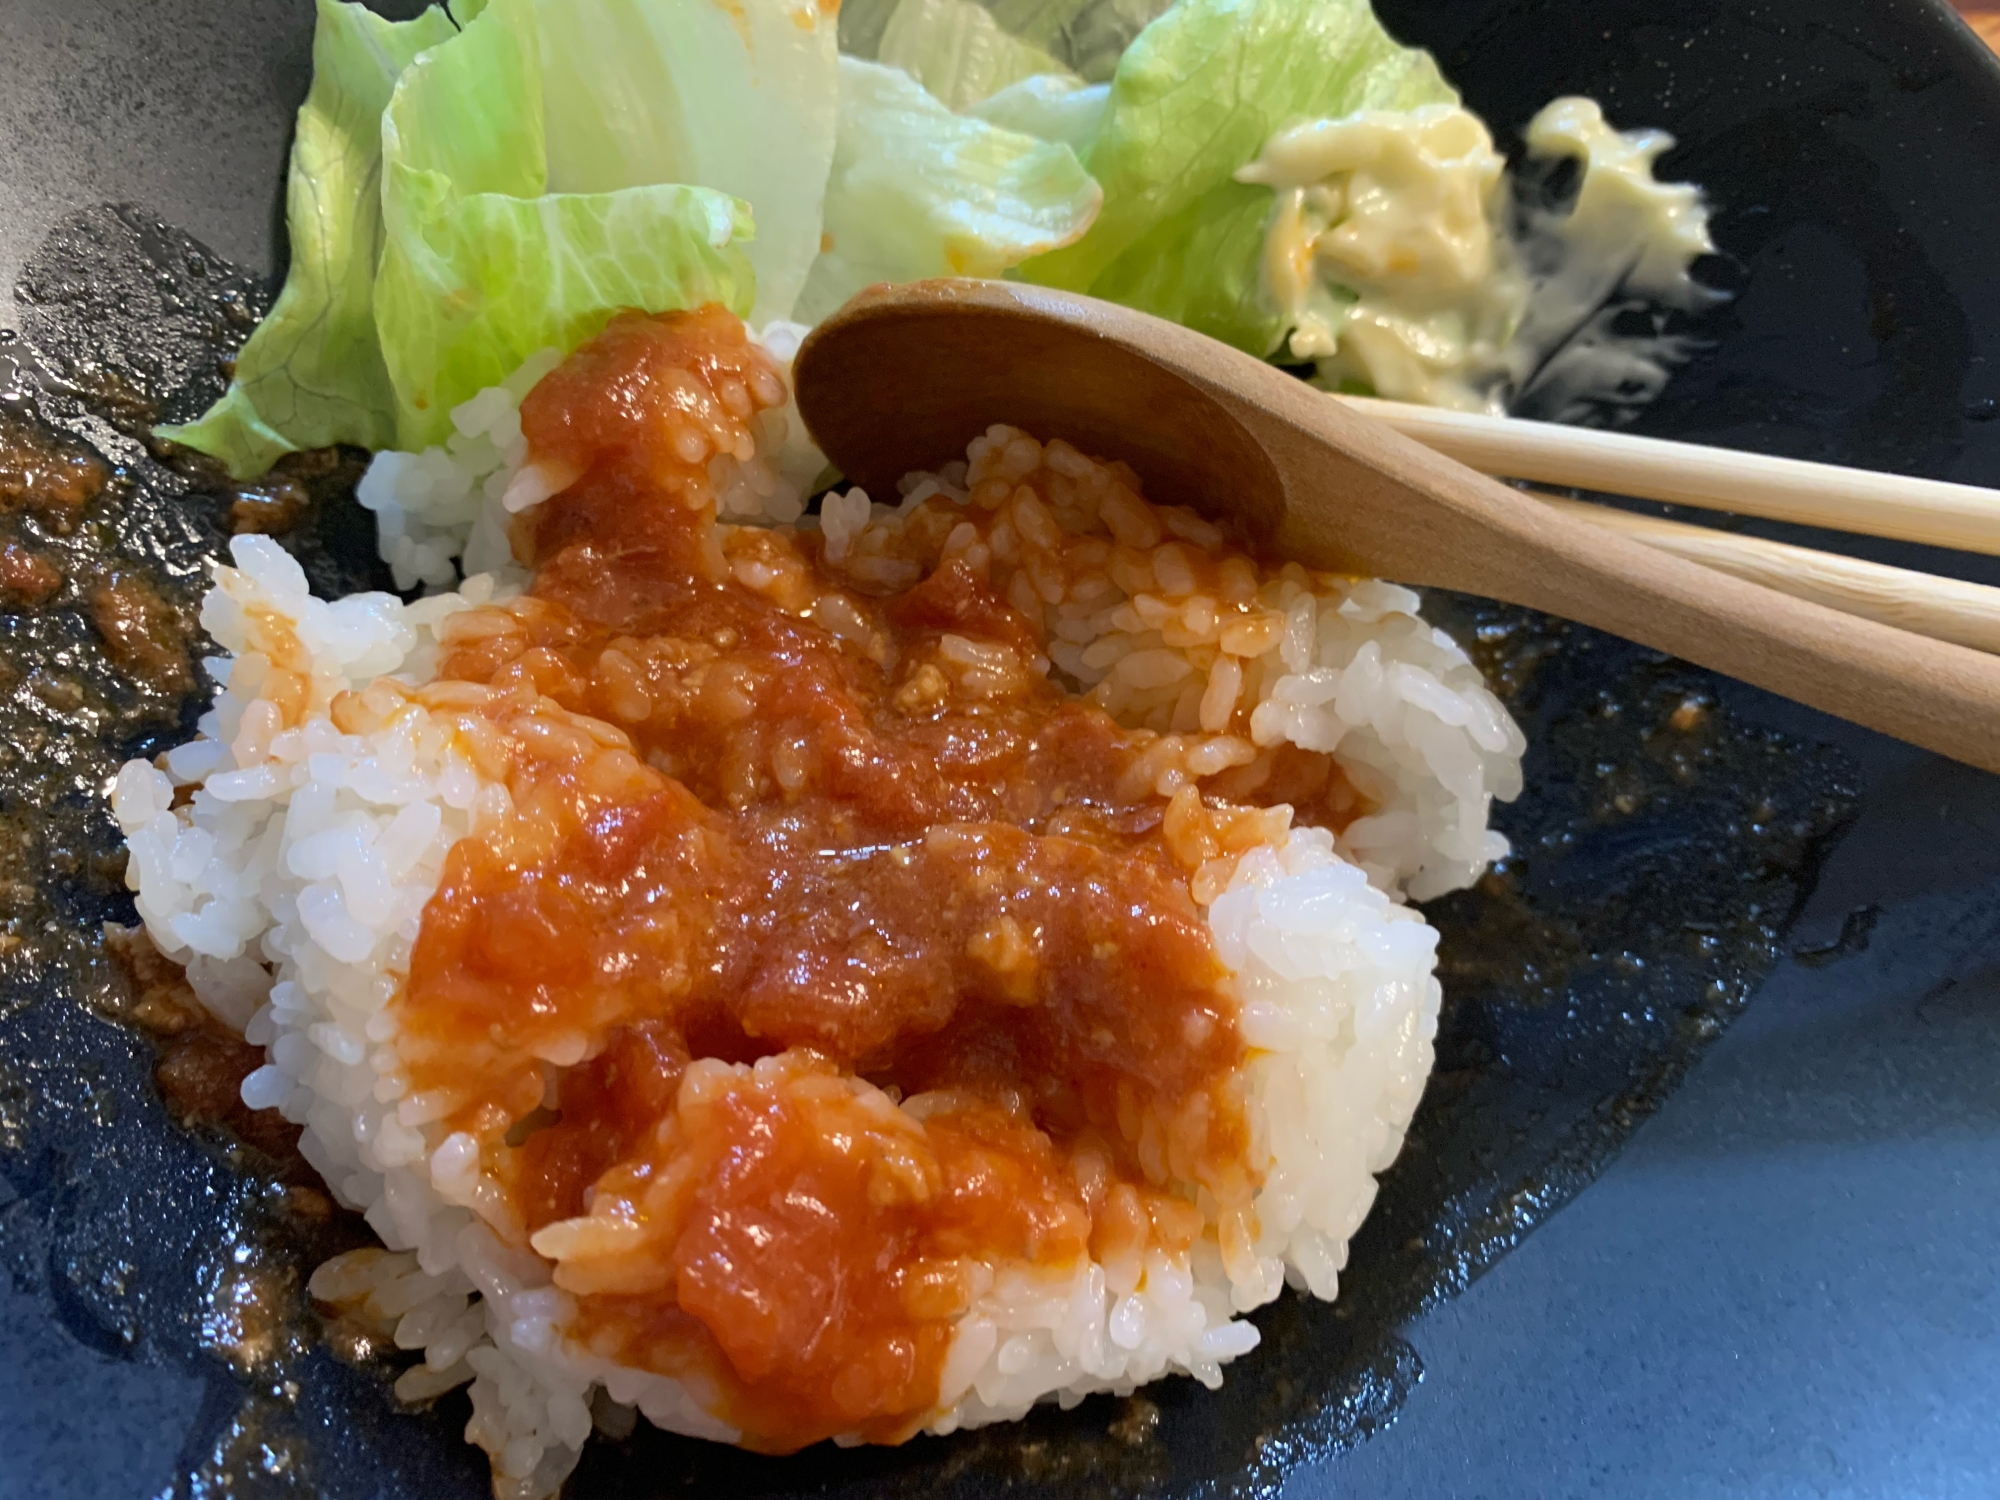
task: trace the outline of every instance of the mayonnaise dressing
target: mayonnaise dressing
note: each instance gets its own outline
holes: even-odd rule
[[[1273,187],[1277,198],[1266,240],[1264,283],[1291,329],[1288,343],[1293,359],[1316,361],[1324,378],[1362,382],[1381,394],[1441,406],[1484,407],[1472,379],[1499,363],[1526,300],[1528,287],[1496,225],[1496,201],[1503,197],[1506,165],[1480,119],[1458,105],[1430,105],[1406,112],[1366,111],[1340,119],[1315,121],[1280,132],[1237,178]]]
[[[1576,204],[1560,222],[1560,232],[1572,248],[1606,262],[1630,265],[1625,278],[1632,289],[1657,296],[1683,297],[1691,286],[1687,270],[1694,259],[1714,250],[1700,188],[1688,183],[1660,183],[1653,176],[1656,160],[1674,145],[1673,137],[1660,130],[1615,131],[1608,125],[1598,104],[1588,98],[1568,97],[1555,100],[1533,118],[1524,136],[1530,153],[1542,158],[1572,157],[1584,166]]]
[[[1524,215],[1515,245],[1534,285],[1524,318],[1513,339],[1503,405],[1555,420],[1579,420],[1603,403],[1631,406],[1653,399],[1695,346],[1687,338],[1661,332],[1626,334],[1615,327],[1619,312],[1637,306],[1657,325],[1663,310],[1694,312],[1721,299],[1689,274],[1693,261],[1714,250],[1701,191],[1692,184],[1655,181],[1656,159],[1673,145],[1672,137],[1658,130],[1614,131],[1593,100],[1563,97],[1544,107],[1525,134],[1531,158],[1576,160],[1582,169],[1577,198],[1566,214],[1540,209]]]
[[[1652,165],[1672,140],[1658,131],[1615,132],[1592,100],[1565,97],[1539,112],[1526,135],[1533,156],[1577,158],[1583,169],[1574,205],[1565,213],[1533,212],[1516,219],[1506,165],[1482,121],[1459,105],[1433,105],[1406,112],[1368,111],[1279,131],[1237,179],[1271,187],[1276,197],[1265,242],[1263,284],[1284,322],[1289,357],[1315,363],[1320,384],[1362,386],[1387,397],[1463,409],[1501,411],[1527,389],[1553,379],[1565,402],[1599,391],[1651,394],[1684,351],[1671,340],[1616,338],[1599,314],[1621,290],[1667,306],[1693,308],[1709,295],[1687,273],[1694,258],[1713,249],[1698,188],[1654,181]]]

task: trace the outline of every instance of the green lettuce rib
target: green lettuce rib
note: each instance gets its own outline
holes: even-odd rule
[[[286,284],[270,313],[240,351],[228,393],[195,423],[160,428],[161,435],[222,460],[234,477],[253,478],[286,453],[338,443],[384,446],[395,436],[395,399],[375,333],[372,287],[381,235],[381,119],[399,75],[420,52],[457,34],[445,11],[434,7],[410,22],[387,22],[357,3],[318,0],[313,84],[298,119],[286,194],[291,261]]]

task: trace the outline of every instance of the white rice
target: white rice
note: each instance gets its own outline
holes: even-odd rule
[[[455,585],[460,575],[490,574],[501,583],[524,581],[508,547],[505,526],[511,516],[547,498],[552,491],[521,471],[528,455],[518,410],[527,393],[561,361],[558,351],[549,348],[531,357],[503,385],[486,389],[451,412],[455,432],[446,445],[415,454],[387,451],[377,454],[357,491],[357,501],[377,517],[378,548],[399,589],[444,589]],[[794,404],[757,416],[758,454],[746,465],[722,453],[710,465],[723,517],[783,524],[798,520],[825,461],[811,443]],[[787,372],[808,329],[800,324],[774,321],[754,336]]]
[[[441,622],[504,595],[520,581],[503,549],[507,497],[532,492],[517,407],[544,361],[453,414],[460,434],[446,450],[379,456],[363,489],[398,581],[445,588],[461,560],[495,570],[409,606],[386,594],[319,602],[292,559],[266,538],[238,537],[203,610],[203,624],[229,654],[208,663],[221,689],[194,742],[121,771],[113,794],[142,918],[210,1006],[267,1051],[242,1096],[304,1126],[301,1149],[343,1203],[362,1211],[388,1250],[341,1257],[315,1275],[312,1292],[424,1354],[397,1386],[413,1402],[470,1381],[474,1414],[466,1435],[492,1456],[496,1495],[527,1500],[555,1490],[596,1424],[629,1423],[631,1407],[671,1430],[727,1441],[737,1436],[699,1389],[587,1355],[564,1341],[571,1301],[533,1250],[503,1243],[470,1137],[445,1137],[405,1086],[391,1005],[451,844],[509,807],[506,788],[483,782],[456,746],[449,718],[412,698],[433,676]],[[1378,808],[1339,837],[1304,827],[1195,879],[1222,962],[1233,973],[1248,1061],[1249,1121],[1262,1183],[1247,1221],[1213,1222],[1189,1256],[1124,1265],[996,1266],[954,1334],[930,1431],[949,1432],[1183,1371],[1212,1386],[1258,1335],[1239,1315],[1272,1299],[1286,1282],[1331,1299],[1380,1172],[1394,1159],[1429,1072],[1439,1004],[1433,929],[1397,898],[1463,886],[1506,846],[1486,825],[1491,800],[1517,791],[1522,737],[1455,643],[1424,625],[1407,590],[1287,571],[1257,594],[1272,640],[1242,655],[1158,614],[1174,583],[1163,555],[1147,588],[1042,598],[1051,664],[1127,724],[1160,729],[1141,771],[1167,793],[1281,741],[1328,752]],[[930,494],[963,495],[966,465],[913,479],[897,509],[852,492],[824,505],[828,560],[853,570],[887,565],[899,518]],[[737,517],[795,519],[818,457],[796,443],[717,480]],[[344,734],[330,716],[339,694],[373,692],[381,728]],[[996,428],[969,455],[972,476],[1010,462],[1023,435]],[[1209,546],[1206,524],[1186,513],[1152,511],[1148,522]],[[1251,746],[1220,732],[1222,699],[1250,706]],[[765,441],[783,445],[782,418],[766,418]]]
[[[1218,619],[1205,641],[1181,619],[1163,621],[1156,596],[1175,597],[1167,579],[1143,599],[1111,577],[1087,596],[1048,600],[1049,657],[1071,684],[1088,692],[1121,722],[1163,731],[1162,768],[1186,752],[1218,700],[1252,703],[1251,741],[1261,748],[1285,742],[1330,754],[1377,809],[1342,831],[1338,851],[1387,889],[1421,901],[1470,884],[1508,845],[1489,825],[1491,804],[1518,796],[1524,739],[1457,642],[1422,621],[1414,592],[1380,580],[1313,577],[1293,566],[1267,588],[1265,602],[1282,628],[1276,649],[1250,655],[1210,649],[1228,621]],[[527,582],[510,551],[505,528],[513,516],[548,497],[552,481],[527,466],[518,404],[558,357],[545,350],[502,386],[487,389],[452,413],[458,433],[448,448],[377,455],[357,496],[377,516],[379,547],[400,588],[451,586],[460,572],[490,575],[502,594]],[[782,525],[800,522],[812,482],[826,467],[790,401],[757,417],[760,453],[747,465],[724,453],[709,468],[724,519]],[[869,556],[870,541],[892,538],[897,519],[930,496],[966,499],[964,464],[907,477],[897,507],[877,504],[860,489],[828,496],[816,521],[826,532],[828,557],[866,585],[895,586],[915,581],[906,564]],[[1222,534],[1190,511],[1150,508],[1167,529],[1135,516],[1117,536],[1144,549],[1164,540],[1212,548]],[[1025,473],[1042,454],[1039,443],[998,426],[972,444],[968,459],[1024,442],[1036,455],[1012,465]],[[805,328],[774,322],[758,338],[788,373]]]

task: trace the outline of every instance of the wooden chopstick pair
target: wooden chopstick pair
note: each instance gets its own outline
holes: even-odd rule
[[[2000,556],[2000,491],[1622,434],[1345,396],[1349,404],[1418,441],[1487,474],[1514,480],[1572,487]],[[1550,505],[1669,552],[1802,599],[1930,637],[2000,655],[2000,589],[1530,491]]]

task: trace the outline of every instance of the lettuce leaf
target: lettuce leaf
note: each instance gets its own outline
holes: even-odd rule
[[[794,33],[819,32],[821,43],[758,53],[762,90],[811,111],[810,93],[835,88],[831,25],[789,0],[746,0],[742,32],[709,0],[607,0],[596,24],[583,27],[563,0],[492,0],[457,39],[426,54],[402,78],[383,120],[385,241],[376,290],[376,323],[398,403],[398,446],[417,449],[449,436],[449,411],[544,347],[574,348],[625,306],[658,311],[718,302],[747,317],[755,299],[751,207],[727,192],[677,181],[678,174],[739,175],[750,155],[714,146],[720,125],[686,137],[675,112],[700,102],[699,68],[726,75],[769,37],[765,21],[750,22],[750,9],[769,10]],[[738,95],[728,128],[756,137],[772,168],[768,178],[818,203],[813,166],[824,145],[785,136],[798,114],[776,107],[760,122],[750,96]],[[587,71],[593,54],[603,63],[607,100],[628,99],[671,80],[682,92],[653,113],[589,108]],[[816,210],[774,214],[787,228],[773,267],[808,262],[820,239]],[[559,191],[558,169],[583,191]]]
[[[1012,84],[1038,75],[1063,73],[1061,65],[1045,51],[1013,38],[1001,28],[987,9],[971,0],[900,0],[883,32],[876,61],[904,69],[950,110],[963,111]]]
[[[1263,295],[1262,262],[1273,197],[1270,189],[1226,181],[1155,227],[1101,273],[1091,286],[1092,295],[1154,313],[1265,358],[1276,351],[1287,330],[1277,308]]]
[[[989,0],[996,20],[1005,31],[1029,44],[1045,48],[1078,75],[1090,82],[1110,81],[1124,52],[1143,30],[1169,9],[1174,0]]]
[[[1119,62],[1104,119],[1084,159],[1106,194],[1099,219],[1079,242],[1036,259],[1019,270],[1024,279],[1104,296],[1187,323],[1261,356],[1270,353],[1283,331],[1261,295],[1258,264],[1270,191],[1234,182],[1232,173],[1255,158],[1271,135],[1285,125],[1367,109],[1403,109],[1458,100],[1427,52],[1402,47],[1382,29],[1365,0],[1181,0],[1134,40]]]
[[[839,49],[843,55],[869,61],[879,60],[881,42],[899,4],[899,0],[842,0],[837,23]]]
[[[259,476],[286,453],[340,443],[383,447],[395,434],[395,398],[374,330],[373,281],[381,234],[381,117],[400,74],[419,53],[457,34],[445,11],[434,7],[408,23],[385,21],[357,3],[318,0],[312,86],[298,117],[286,192],[291,255],[287,281],[270,313],[240,350],[228,393],[194,424],[160,427],[160,435],[217,458],[239,479]]]
[[[821,247],[820,211],[833,154],[839,87],[834,23],[814,0],[455,0],[459,27],[439,8],[408,24],[384,22],[359,5],[320,0],[313,89],[301,116],[289,185],[294,265],[278,306],[242,351],[230,393],[197,423],[163,433],[224,459],[240,478],[260,473],[285,452],[335,442],[418,447],[449,433],[449,410],[544,346],[573,347],[622,306],[658,311],[718,301],[759,322],[787,316]]]
[[[550,192],[603,193],[649,183],[684,183],[720,190],[750,204],[757,232],[747,251],[758,284],[753,323],[788,318],[821,243],[821,207],[833,155],[839,104],[836,24],[813,0],[538,0]]]
[[[1049,60],[1046,71],[1071,73],[1088,82],[1108,82],[1120,56],[1137,34],[1167,9],[1173,0],[958,0],[987,12],[1001,35]],[[916,16],[907,13],[927,9],[925,0],[843,0],[839,22],[840,46],[845,55],[909,67],[906,57],[891,58],[884,50],[892,25],[911,26]],[[929,85],[930,75],[912,68]]]
[[[1082,155],[1094,139],[1108,105],[1109,88],[1106,84],[1087,85],[1069,75],[1041,74],[1014,83],[967,109],[966,113],[995,125],[1046,140],[1063,142]]]
[[[826,249],[815,263],[797,312],[802,321],[817,321],[870,283],[950,275],[992,277],[1030,257],[1074,240],[1089,228],[1102,196],[1069,147],[954,114],[902,70],[844,56],[840,59],[841,121],[825,203]]]

